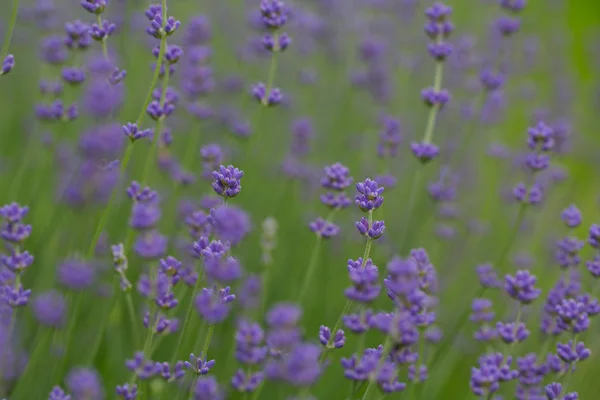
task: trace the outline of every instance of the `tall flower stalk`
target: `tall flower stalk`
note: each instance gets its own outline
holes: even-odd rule
[[[432,143],[439,111],[450,101],[450,93],[442,86],[445,59],[452,53],[452,46],[446,40],[452,32],[454,28],[449,19],[452,12],[452,8],[441,3],[437,3],[426,10],[425,15],[429,20],[425,27],[425,33],[434,41],[428,45],[428,53],[436,60],[433,86],[425,89],[421,93],[422,98],[429,111],[424,134],[422,140],[411,144],[411,149],[413,154],[421,164],[413,176],[409,191],[409,198],[405,216],[404,227],[400,239],[401,246],[406,247],[406,237],[411,227],[411,221],[417,197],[417,191],[421,184],[423,176],[423,166],[438,156],[439,148]]]
[[[0,53],[0,62],[2,63],[0,66],[0,76],[7,74],[13,69],[15,64],[15,60],[13,55],[9,54],[12,37],[15,29],[18,17],[19,4],[19,0],[13,0],[12,5],[12,9],[9,22]]]
[[[151,26],[147,29],[147,33],[154,37],[158,38],[160,41],[156,64],[150,86],[139,114],[134,124],[129,124],[130,129],[125,132],[130,139],[125,151],[123,158],[120,163],[119,177],[123,177],[126,171],[132,155],[135,141],[141,137],[134,135],[138,132],[145,132],[139,128],[152,98],[152,94],[160,76],[167,45],[167,37],[171,35],[180,25],[179,21],[175,21],[172,17],[167,18],[167,0],[162,0],[162,6],[154,5],[147,10],[146,15],[151,22]],[[109,200],[102,213],[86,255],[89,259],[92,254],[100,236],[104,230],[110,218],[117,192],[116,188],[111,191]],[[155,133],[154,140],[158,140],[157,136],[161,133]]]
[[[370,255],[373,241],[380,238],[386,229],[383,221],[373,221],[373,212],[382,206],[384,199],[382,195],[384,188],[379,186],[377,182],[368,178],[364,181],[356,184],[355,203],[361,211],[367,215],[356,222],[356,227],[359,233],[366,238],[365,248],[362,258],[348,261],[348,270],[353,287],[346,289],[345,293],[347,300],[331,332],[338,332],[344,319],[347,323],[363,317],[348,314],[354,304],[368,304],[375,300],[379,294],[381,287],[377,284],[378,278],[378,269],[372,262]],[[332,348],[335,337],[334,335],[325,343],[326,349],[321,353],[320,361],[324,362],[328,350]],[[362,307],[358,314],[363,312]]]
[[[323,239],[329,239],[339,234],[340,228],[333,223],[333,218],[338,211],[349,206],[352,202],[343,191],[352,183],[352,179],[349,174],[349,169],[340,163],[336,163],[324,168],[324,174],[321,180],[321,186],[329,191],[320,196],[321,202],[330,209],[329,215],[324,219],[319,217],[314,221],[309,224],[310,230],[315,233],[316,239],[303,280],[297,300],[299,304],[302,304],[310,286],[316,268],[318,264],[319,255]],[[266,281],[267,277],[262,278]]]
[[[261,123],[265,107],[272,107],[281,103],[282,99],[282,94],[280,89],[274,86],[278,63],[279,54],[287,49],[291,43],[291,39],[287,33],[280,31],[288,21],[288,7],[282,0],[261,0],[260,6],[261,22],[264,29],[268,31],[263,37],[262,43],[265,50],[271,53],[270,65],[268,70],[266,84],[262,82],[255,84],[252,88],[252,95],[262,106],[258,112],[256,121],[254,121],[253,128],[257,136],[254,140],[255,146],[260,146],[260,138],[262,134],[262,127]],[[254,151],[255,147],[253,145],[250,152]]]

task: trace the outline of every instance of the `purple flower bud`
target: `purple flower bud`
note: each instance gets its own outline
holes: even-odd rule
[[[506,16],[502,16],[497,19],[495,23],[497,30],[504,36],[511,36],[516,33],[520,30],[521,23],[518,18],[513,18]]]
[[[102,20],[100,24],[95,23],[91,27],[89,33],[92,38],[97,41],[103,41],[116,32],[116,24],[112,23],[107,20]]]
[[[543,201],[544,195],[543,188],[539,185],[534,183],[528,191],[528,190],[524,183],[518,183],[513,190],[513,195],[515,199],[522,204],[537,205]]]
[[[352,203],[351,199],[344,193],[338,193],[328,192],[320,196],[321,203],[332,209],[341,209],[349,207]]]
[[[580,333],[586,331],[589,327],[590,321],[587,312],[587,305],[575,299],[569,298],[564,298],[555,308],[559,318],[558,323],[560,329],[572,331],[574,333]]]
[[[380,207],[384,200],[382,195],[384,188],[379,186],[377,182],[368,178],[362,182],[358,182],[356,185],[357,194],[355,196],[355,203],[362,212],[370,212]]]
[[[103,13],[107,5],[107,0],[81,0],[81,6],[87,11],[93,14],[99,15]]]
[[[222,289],[218,289],[215,287],[211,289],[205,288],[197,296],[195,300],[195,305],[198,312],[208,323],[213,324],[219,323],[225,320],[229,314],[231,308],[229,303],[233,302],[236,297],[230,293],[230,287],[228,286]]]
[[[162,6],[158,5],[151,5],[145,12],[146,17],[150,20],[150,26],[146,28],[146,31],[149,35],[159,39],[170,36],[180,27],[181,23],[172,16],[167,17],[167,21],[164,21],[164,27],[163,24],[163,13]]]
[[[247,393],[251,393],[255,391],[258,387],[264,381],[265,375],[263,372],[247,373],[242,369],[238,369],[234,375],[231,380],[231,384],[234,389],[240,392]]]
[[[104,398],[104,393],[99,374],[94,369],[79,367],[71,370],[67,375],[65,379],[66,384],[74,399],[83,398],[98,400]]]
[[[452,7],[446,5],[440,2],[438,2],[429,7],[425,11],[425,15],[430,21],[438,23],[443,22],[452,14]]]
[[[453,48],[451,44],[446,42],[442,42],[440,43],[432,43],[428,44],[427,48],[430,55],[437,61],[444,61],[452,54]]]
[[[340,230],[339,226],[329,221],[327,221],[320,217],[317,218],[317,219],[309,223],[309,229],[313,232],[318,236],[328,239],[333,237],[339,234]]]
[[[194,398],[196,400],[223,400],[224,398],[223,394],[216,380],[213,376],[203,376],[196,380],[193,390]]]
[[[524,9],[526,4],[526,0],[500,0],[500,6],[504,9],[515,14],[518,13]]]
[[[574,205],[570,205],[570,206],[563,210],[561,216],[564,223],[570,228],[575,228],[579,226],[582,222],[582,218],[580,210]]]
[[[225,198],[231,198],[237,196],[241,190],[241,179],[244,174],[244,172],[230,165],[226,167],[221,165],[218,171],[213,171],[212,176],[213,174],[214,181],[212,185],[215,192],[219,195]]]
[[[118,68],[115,68],[111,74],[111,75],[108,80],[112,85],[116,85],[120,83],[120,82],[124,80],[127,74],[126,70],[122,70]]]
[[[509,344],[516,342],[518,343],[523,341],[529,336],[530,332],[526,327],[524,323],[506,323],[498,322],[496,326],[496,331],[501,339],[504,343]]]
[[[340,348],[344,346],[346,340],[344,331],[340,329],[336,332],[334,336],[332,337],[330,328],[322,325],[319,331],[319,341],[325,346],[329,348]]]
[[[375,221],[370,225],[366,217],[362,217],[360,221],[356,222],[355,225],[359,233],[364,236],[373,239],[377,239],[382,236],[385,229],[385,225],[383,221]]]
[[[600,278],[600,257],[596,256],[592,261],[588,261],[586,262],[586,266],[593,278]]]
[[[439,148],[433,144],[429,143],[423,143],[411,143],[411,150],[413,154],[422,164],[426,164],[435,158],[439,155]]]
[[[261,20],[265,28],[272,30],[276,30],[284,26],[288,19],[288,9],[284,2],[280,0],[261,0],[260,7]]]
[[[136,124],[132,123],[128,123],[122,127],[123,132],[128,139],[132,142],[134,142],[140,139],[150,136],[151,133],[150,129],[140,130]]]
[[[185,368],[189,369],[194,373],[198,375],[204,375],[208,373],[212,367],[216,364],[216,360],[209,360],[207,361],[206,357],[202,358],[203,357],[196,357],[192,352],[189,358],[189,362],[185,360],[184,364]]]
[[[587,348],[583,342],[578,342],[574,345],[573,341],[570,340],[566,343],[558,343],[556,349],[558,357],[566,363],[571,364],[582,361],[586,359],[591,355],[591,351]]]
[[[320,183],[323,188],[332,190],[337,191],[342,191],[346,188],[352,183],[353,179],[350,175],[349,169],[340,163],[334,163],[336,164],[329,165],[324,168],[324,175],[321,179]]]
[[[492,303],[490,300],[483,298],[475,298],[472,303],[472,313],[470,317],[470,320],[475,323],[481,323],[490,322],[494,319],[495,315],[494,311],[492,309]]]
[[[50,393],[49,396],[48,400],[71,400],[71,396],[65,393],[61,387],[57,386],[55,386]]]
[[[600,225],[594,224],[592,224],[589,230],[588,243],[590,246],[596,249],[600,249]]]
[[[348,260],[348,270],[353,286],[346,289],[344,293],[347,298],[354,301],[362,303],[369,303],[375,300],[378,296],[381,290],[381,285],[378,284],[378,268],[373,264],[371,259],[367,259],[364,263],[362,258],[358,258],[356,261],[352,260]]]
[[[286,50],[293,41],[287,33],[282,33],[282,34],[274,36],[270,34],[265,34],[263,37],[262,42],[265,49],[271,52],[282,52]]]
[[[536,277],[526,270],[519,270],[514,276],[508,275],[505,276],[505,281],[504,286],[505,290],[509,296],[523,304],[529,304],[535,300],[541,293],[541,290],[535,287],[537,281]]]
[[[138,393],[137,389],[137,385],[133,384],[126,383],[123,385],[118,385],[116,388],[116,392],[117,396],[118,396],[124,400],[135,400],[137,397]]]
[[[434,40],[441,36],[444,39],[449,37],[454,30],[454,25],[449,21],[445,21],[441,23],[437,23],[432,21],[430,21],[425,24],[424,30],[426,34],[430,39]]]
[[[439,90],[441,91],[437,91],[432,87],[428,87],[430,88],[422,89],[421,96],[425,104],[430,107],[437,107],[442,108],[450,101],[451,97],[449,92],[445,89]]]
[[[252,96],[258,101],[265,106],[271,107],[280,104],[283,99],[283,96],[279,88],[271,88],[267,94],[267,88],[264,83],[260,82],[252,87]]]

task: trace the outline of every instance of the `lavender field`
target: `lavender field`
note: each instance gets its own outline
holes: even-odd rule
[[[596,120],[600,102],[600,5],[594,0],[454,0],[447,3],[418,0],[154,0],[0,0],[0,397],[9,400],[288,400],[464,400],[600,400],[600,196],[600,138]]]

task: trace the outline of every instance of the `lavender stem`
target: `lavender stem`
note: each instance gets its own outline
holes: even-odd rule
[[[148,105],[151,99],[152,93],[160,75],[160,71],[166,48],[166,35],[161,38],[160,43],[158,58],[151,83],[139,115],[136,121],[136,125],[140,125],[142,121]],[[116,191],[113,187],[108,203],[104,209],[87,252],[87,259],[91,258],[97,242],[107,223],[114,204],[114,200],[116,196]],[[130,141],[127,146],[124,157],[122,161],[119,176],[120,177],[124,176],[124,174],[130,161],[133,150],[133,141]],[[166,0],[162,0],[163,28],[164,28],[167,19]]]
[[[9,24],[4,40],[0,54],[0,63],[8,55],[12,38],[15,28],[17,20],[18,14],[19,4],[19,0],[13,0],[12,7],[12,11],[10,19]]]

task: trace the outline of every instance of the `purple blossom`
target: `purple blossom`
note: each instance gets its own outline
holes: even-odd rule
[[[413,154],[420,162],[424,164],[429,162],[435,158],[439,155],[439,148],[433,144],[429,143],[421,143],[411,143],[411,150]]]
[[[151,131],[148,129],[143,130],[139,128],[136,124],[132,123],[128,123],[122,127],[123,132],[126,137],[132,142],[151,136]]]
[[[340,232],[340,228],[335,224],[329,221],[327,221],[320,217],[317,218],[317,219],[309,223],[309,229],[313,232],[320,237],[325,238],[331,238],[335,236]]]
[[[108,0],[81,0],[81,6],[87,11],[93,14],[95,14],[99,15],[103,13],[107,5]]]
[[[324,175],[321,179],[321,185],[323,188],[335,191],[342,191],[348,187],[352,183],[353,179],[350,175],[349,169],[340,163],[334,163],[336,164],[329,165],[324,168]]]
[[[63,389],[59,386],[55,386],[52,390],[49,395],[48,400],[71,400],[71,396],[65,393]]]
[[[265,373],[268,378],[274,380],[280,380],[295,386],[310,386],[315,383],[321,374],[322,367],[320,361],[321,349],[316,345],[307,343],[298,345],[288,354],[277,360],[273,360],[265,366]]]
[[[535,287],[537,281],[536,277],[526,270],[516,271],[515,276],[507,275],[505,277],[505,281],[504,286],[505,290],[509,296],[523,304],[529,304],[535,300],[541,293],[541,290]]]
[[[340,348],[344,346],[346,339],[344,331],[340,329],[332,336],[330,328],[322,325],[319,330],[319,340],[323,346],[325,346],[328,348]]]
[[[221,165],[218,170],[212,172],[214,180],[212,185],[215,192],[219,195],[225,198],[231,198],[237,196],[241,190],[241,180],[244,175],[244,172],[230,165],[226,167]]]
[[[191,370],[194,374],[201,375],[206,375],[210,370],[217,362],[214,360],[209,360],[207,361],[206,357],[202,358],[203,357],[197,357],[192,353],[189,357],[189,362],[185,361],[183,364],[187,370]]]
[[[137,386],[138,385],[126,383],[122,385],[118,385],[116,388],[116,392],[117,396],[118,396],[124,400],[135,400],[137,397],[138,392],[137,390]]]
[[[234,294],[231,294],[231,290],[228,286],[222,289],[217,289],[216,286],[210,289],[205,287],[195,298],[195,307],[198,312],[208,323],[213,324],[219,323],[225,320],[229,314],[230,310],[230,303],[234,301],[236,297]]]
[[[268,92],[266,86],[263,82],[259,82],[253,86],[251,92],[253,97],[259,102],[265,106],[272,107],[278,105],[282,102],[283,98],[283,94],[279,88],[271,88]]]
[[[362,303],[369,303],[375,300],[378,296],[382,287],[378,283],[378,268],[373,264],[371,258],[364,261],[361,257],[356,260],[348,260],[348,270],[350,277],[353,286],[345,290],[344,294],[348,299]]]
[[[251,393],[255,391],[264,380],[265,376],[264,372],[247,373],[242,369],[238,369],[235,373],[231,380],[231,384],[234,389],[240,392],[247,393]]]
[[[359,208],[362,211],[366,213],[374,210],[380,207],[383,203],[384,199],[382,195],[384,188],[379,186],[377,182],[368,178],[365,181],[356,183],[357,194],[355,196],[355,203]]]
[[[9,53],[4,59],[0,67],[0,76],[5,75],[12,71],[15,65],[15,59],[13,55]]]
[[[571,205],[562,211],[561,217],[563,221],[567,227],[572,228],[576,228],[581,224],[582,220],[582,216],[580,211],[575,205]]]
[[[196,380],[193,390],[194,400],[223,400],[224,396],[216,380],[213,376],[203,376]]]
[[[363,236],[367,237],[371,239],[376,239],[380,238],[383,234],[385,230],[385,225],[383,221],[374,221],[371,223],[369,223],[368,219],[362,216],[361,220],[357,221],[355,225],[359,233]]]
[[[503,342],[507,344],[518,343],[524,341],[529,336],[530,332],[526,327],[524,323],[520,322],[516,323],[506,323],[498,322],[496,326],[496,331],[498,335]]]

